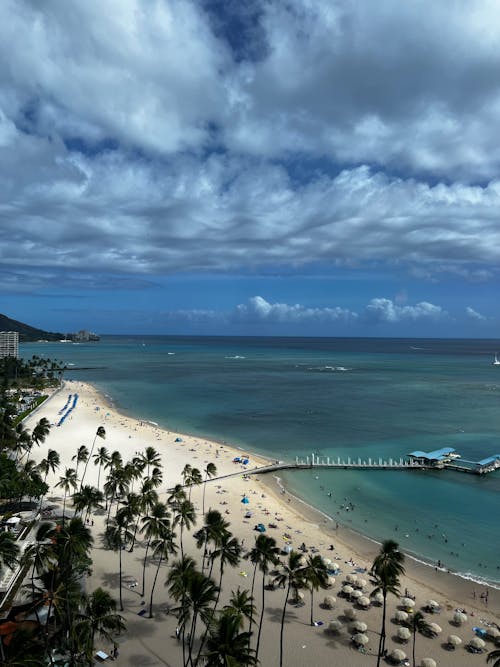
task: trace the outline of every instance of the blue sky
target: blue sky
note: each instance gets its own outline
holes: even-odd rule
[[[500,31],[496,2],[488,0],[336,2],[204,0],[74,0],[69,4],[59,1],[5,0],[0,5],[0,312],[38,327],[62,332],[86,328],[102,333],[366,336],[498,337],[500,315],[498,305],[500,253],[500,159],[498,122],[500,103]]]

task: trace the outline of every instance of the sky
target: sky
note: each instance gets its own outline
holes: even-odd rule
[[[497,0],[247,0],[1,0],[0,13],[0,313],[49,331],[91,330],[101,334],[291,335],[330,336],[499,337],[500,197],[500,25]]]

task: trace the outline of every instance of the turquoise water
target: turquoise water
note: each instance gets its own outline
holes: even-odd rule
[[[72,363],[66,377],[91,381],[114,400],[121,410],[173,429],[220,439],[279,459],[292,460],[314,452],[325,456],[400,457],[416,449],[430,450],[446,446],[454,447],[465,459],[477,460],[500,452],[500,368],[490,365],[499,342],[480,340],[202,338],[154,337],[105,337],[97,344],[25,344],[20,352],[27,358],[34,353]],[[500,532],[497,525],[500,506],[500,470],[483,477],[450,472],[341,471],[293,471],[282,475],[287,487],[338,521],[374,538],[396,538],[409,553],[433,562],[441,560],[447,567],[464,575],[500,583]]]

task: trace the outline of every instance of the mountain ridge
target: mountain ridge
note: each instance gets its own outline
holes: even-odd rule
[[[20,342],[29,342],[39,340],[41,339],[51,341],[60,340],[65,338],[64,334],[61,333],[49,332],[37,328],[22,322],[20,322],[0,313],[0,331],[17,331],[19,334]]]

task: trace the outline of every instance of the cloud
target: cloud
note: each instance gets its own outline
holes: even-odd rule
[[[466,313],[469,318],[475,321],[486,321],[487,319],[486,317],[478,312],[472,308],[468,306],[467,308],[466,306]]]
[[[306,323],[324,323],[341,321],[346,322],[357,319],[356,313],[338,307],[310,308],[299,304],[271,303],[260,296],[255,296],[249,299],[247,303],[238,305],[233,315],[233,319],[237,321],[254,321],[297,324]]]
[[[394,324],[404,321],[410,321],[427,320],[436,321],[448,318],[448,314],[439,306],[426,302],[421,302],[413,306],[399,306],[389,299],[383,298],[373,298],[365,308],[364,313],[365,320],[375,323],[390,323]]]

